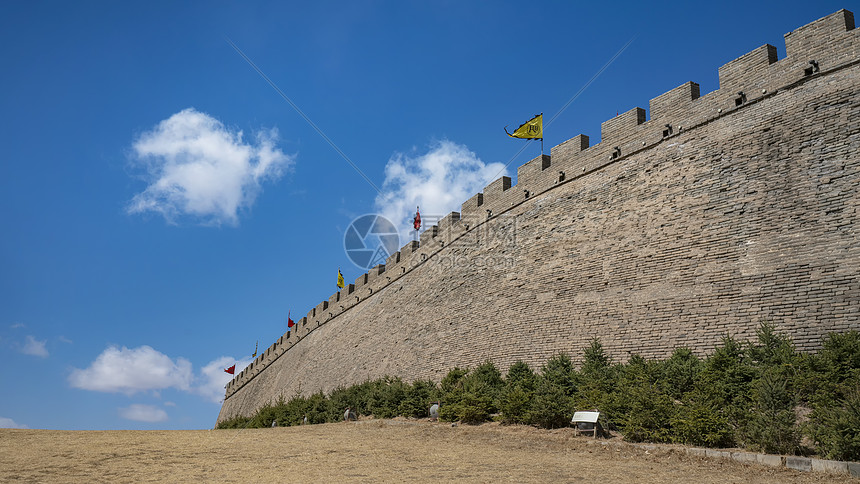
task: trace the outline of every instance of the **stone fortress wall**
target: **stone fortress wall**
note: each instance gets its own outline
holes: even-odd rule
[[[453,367],[473,367],[489,359],[503,371],[520,359],[537,368],[555,353],[566,352],[576,359],[592,337],[599,337],[610,357],[623,362],[634,352],[648,358],[664,358],[681,345],[705,355],[727,334],[749,340],[761,321],[771,321],[803,350],[814,350],[828,332],[860,330],[860,34],[850,11],[842,10],[785,34],[786,58],[777,59],[775,46],[765,45],[719,68],[719,89],[701,96],[698,84],[690,81],[650,101],[650,120],[638,106],[601,124],[601,142],[591,147],[587,136],[578,135],[519,167],[515,186],[507,176],[496,180],[397,253],[315,307],[228,384],[218,421],[236,415],[250,415],[266,402],[389,375],[405,379],[439,379]]]

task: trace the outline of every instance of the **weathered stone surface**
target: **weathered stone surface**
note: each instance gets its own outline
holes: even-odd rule
[[[759,454],[755,457],[757,457],[757,462],[760,464],[775,467],[779,467],[783,466],[783,457],[778,455]]]
[[[743,452],[731,452],[731,458],[736,461],[740,462],[749,463],[753,463],[757,462],[757,455],[753,453]]]
[[[810,458],[794,456],[789,456],[785,458],[785,467],[793,469],[803,471],[812,471],[812,463]]]
[[[811,461],[811,467],[812,471],[836,474],[849,474],[847,462],[819,459],[812,458]]]
[[[719,458],[723,459],[731,457],[731,452],[714,449],[706,449],[705,455],[710,458]]]

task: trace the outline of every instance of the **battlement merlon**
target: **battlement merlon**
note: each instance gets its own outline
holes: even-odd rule
[[[438,225],[434,225],[427,228],[420,236],[420,248],[425,249],[429,249],[433,247],[437,243],[435,239],[438,234]]]
[[[608,142],[612,142],[623,139],[633,133],[634,128],[646,121],[646,113],[644,109],[636,107],[604,122],[601,125],[601,143]]]
[[[451,229],[454,225],[459,223],[460,219],[460,212],[451,212],[441,219],[438,224],[439,230],[440,233]]]
[[[406,243],[400,250],[399,265],[399,269],[394,269],[402,274],[409,268],[414,257],[418,251],[421,244],[417,241],[413,240]]]
[[[385,265],[388,267],[392,267],[399,264],[400,262],[401,251],[397,251],[393,253],[387,258],[386,257],[386,261]]]
[[[419,249],[420,243],[417,241],[411,241],[406,244],[400,249],[401,259],[410,257],[414,253]]]
[[[729,62],[718,68],[719,86],[720,90],[731,92],[746,90],[751,93],[758,90],[769,87],[768,82],[771,78],[769,66],[777,62],[777,49],[772,45],[766,44],[736,59]]]
[[[327,300],[325,300],[321,302],[315,307],[316,311],[316,318],[319,319],[322,315],[323,312],[328,309],[328,304],[329,304]]]
[[[386,264],[378,264],[369,270],[368,275],[369,273],[369,281],[375,280],[386,271]]]
[[[483,189],[483,202],[484,218],[498,214],[510,207],[508,192],[512,187],[512,182],[510,177],[506,176],[502,176],[492,182]]]
[[[402,259],[400,251],[397,251],[388,256],[385,263],[386,268],[385,281],[390,282],[398,278],[405,273],[405,260]]]
[[[665,123],[674,126],[671,131],[674,132],[677,125],[689,125],[689,113],[693,110],[692,103],[700,97],[700,87],[697,83],[690,81],[650,100],[649,104],[651,120],[660,126],[665,128]]]
[[[551,167],[551,155],[541,155],[533,159],[518,167],[517,172],[517,185],[533,191],[537,191],[537,181],[543,171]],[[565,142],[557,146],[564,145],[569,142]],[[586,147],[587,145],[587,136],[586,138]],[[573,144],[568,145],[573,147]]]
[[[479,217],[479,214],[483,214],[483,193],[477,193],[461,205],[461,218],[471,220],[483,220],[487,217]]]
[[[344,303],[347,298],[348,294],[346,291],[348,290],[348,286],[341,290],[331,295],[328,301],[328,311],[336,313],[340,312],[341,308],[340,307],[344,305]],[[353,286],[351,283],[349,286]]]
[[[802,63],[808,62],[807,56],[818,54],[823,54],[822,58],[817,60],[844,61],[843,57],[856,59],[858,55],[858,42],[859,36],[855,26],[854,14],[850,11],[843,9],[785,34],[786,56]],[[853,49],[844,49],[845,43],[853,40]],[[850,36],[845,34],[849,31],[854,34]]]
[[[367,284],[369,275],[368,273],[363,273],[355,279],[354,284],[354,289],[358,289]]]
[[[505,191],[511,188],[511,178],[507,176],[503,176],[495,180],[485,187],[483,191],[485,204],[492,201],[491,198],[499,196]]]
[[[452,211],[438,222],[439,231],[437,236],[443,244],[448,244],[467,231],[466,224],[461,222],[461,217],[459,212]]]

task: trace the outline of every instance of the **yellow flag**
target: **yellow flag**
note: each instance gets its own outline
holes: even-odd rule
[[[338,272],[337,287],[340,288],[344,288],[344,281],[343,276],[338,268]]]
[[[511,137],[515,138],[532,139],[543,139],[542,130],[542,113],[535,116],[530,120],[523,124],[512,133],[508,133],[505,127],[505,132]]]

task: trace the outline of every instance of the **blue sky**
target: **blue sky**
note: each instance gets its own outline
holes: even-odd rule
[[[517,126],[539,112],[551,118],[632,38],[632,43],[545,130],[545,150],[582,132],[598,143],[601,123],[687,81],[700,82],[702,94],[718,88],[717,67],[768,42],[784,57],[782,34],[850,4],[826,1],[660,3],[644,2],[405,2],[92,2],[0,2],[0,276],[0,427],[75,429],[208,428],[215,424],[230,363],[247,364],[257,340],[264,349],[284,332],[288,309],[296,319],[334,292],[338,266],[348,282],[365,272],[351,263],[343,248],[344,231],[358,215],[381,212],[406,231],[416,204],[427,217],[446,214],[502,173],[515,177],[516,167],[541,153],[539,143],[508,139],[501,128]],[[227,39],[244,52],[368,178],[368,182],[236,52]]]

